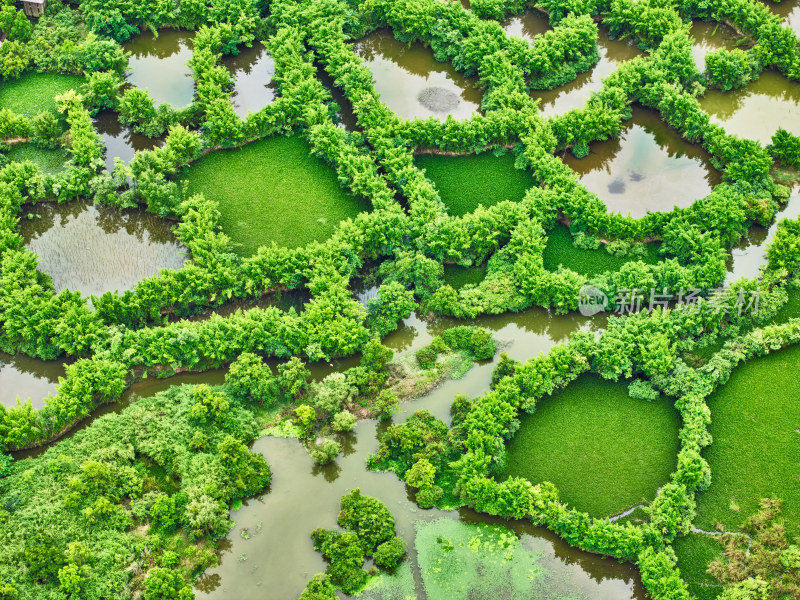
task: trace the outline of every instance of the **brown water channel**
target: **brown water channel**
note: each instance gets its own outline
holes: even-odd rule
[[[136,133],[121,124],[116,114],[109,111],[105,111],[94,118],[94,125],[106,148],[105,155],[106,169],[110,172],[114,170],[114,158],[120,158],[128,165],[137,151],[151,150],[164,144],[165,137],[151,138],[142,134]]]
[[[276,95],[277,87],[272,81],[275,71],[274,61],[261,42],[256,42],[249,48],[243,47],[238,55],[229,55],[222,58],[222,64],[228,68],[234,77],[234,92],[232,100],[235,113],[245,119],[249,112],[256,112],[274,99]]]
[[[667,126],[656,112],[634,107],[632,120],[625,122],[619,138],[590,144],[591,153],[580,160],[569,154],[564,157],[565,162],[578,173],[581,183],[605,202],[610,212],[616,212],[638,218],[649,212],[671,211],[674,207],[688,207],[697,199],[705,197],[721,180],[721,176],[711,165],[708,154],[701,148],[684,141],[679,134]]]
[[[396,40],[390,30],[379,30],[354,43],[354,50],[372,71],[375,88],[384,103],[402,119],[427,118],[432,117],[443,119],[450,115],[459,120],[467,118],[479,110],[482,94],[475,86],[477,78],[468,78],[456,71],[451,64],[436,61],[431,50],[418,43],[408,45]]]
[[[167,29],[159,31],[157,37],[148,31],[131,39],[123,44],[124,51],[131,52],[128,65],[131,70],[125,78],[131,85],[148,90],[156,104],[166,103],[175,108],[181,108],[190,104],[193,98],[195,89],[193,74],[186,62],[193,56],[190,42],[194,36],[194,32]]]
[[[598,47],[600,54],[600,58],[597,64],[590,70],[580,74],[572,81],[566,84],[550,90],[535,90],[531,92],[532,97],[541,99],[540,110],[546,116],[562,114],[572,109],[582,108],[592,93],[602,88],[602,80],[617,69],[620,64],[645,53],[634,45],[625,41],[611,39],[605,27],[598,27]]]
[[[702,73],[705,69],[705,57],[709,52],[720,49],[725,49],[730,50],[738,47],[737,42],[740,38],[733,29],[728,26],[714,22],[694,21],[689,34],[694,38],[695,42],[692,47],[692,52],[695,63],[698,69]]]
[[[765,144],[771,143],[771,138],[779,126],[796,135],[800,135],[800,84],[791,82],[781,75],[772,71],[764,71],[757,80],[737,90],[722,92],[718,90],[709,90],[700,100],[701,107],[711,116],[712,121],[721,124],[728,133],[755,140]]]
[[[740,277],[755,278],[759,276],[760,267],[767,262],[766,252],[768,245],[772,242],[777,231],[779,222],[784,219],[797,219],[800,215],[800,190],[796,186],[788,201],[777,214],[774,223],[768,227],[755,225],[751,228],[748,236],[744,238],[732,248],[731,257],[728,262],[728,281],[734,281]]]
[[[169,223],[141,210],[120,211],[115,208],[75,202],[66,204],[45,203],[29,209],[35,218],[21,221],[21,232],[27,247],[39,255],[39,269],[52,277],[56,291],[67,289],[81,292],[84,296],[101,294],[107,291],[131,289],[141,279],[156,274],[162,269],[179,269],[186,260],[185,250],[174,237]]]

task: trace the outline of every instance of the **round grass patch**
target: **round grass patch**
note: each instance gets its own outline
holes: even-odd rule
[[[508,444],[506,461],[499,475],[502,480],[510,475],[525,477],[534,484],[548,480],[557,486],[561,500],[573,507],[597,517],[615,514],[637,504],[652,500],[660,486],[667,482],[677,463],[679,419],[678,413],[667,399],[650,402],[629,398],[625,382],[610,382],[593,375],[582,377],[565,389],[542,401],[533,414],[522,416],[520,429]]]
[[[335,171],[319,158],[312,156],[307,142],[299,137],[273,137],[248,144],[241,148],[214,152],[202,158],[187,169],[180,178],[188,184],[188,194],[202,193],[219,204],[222,229],[236,244],[235,251],[244,256],[252,255],[261,246],[273,242],[291,248],[302,246],[315,240],[321,241],[329,237],[342,220],[354,217],[369,208],[368,203],[345,193],[340,186]]]

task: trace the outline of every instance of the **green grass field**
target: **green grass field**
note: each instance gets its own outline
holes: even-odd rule
[[[487,264],[476,266],[466,267],[450,264],[444,265],[444,281],[456,290],[468,284],[478,284],[484,279],[487,272]]]
[[[45,173],[56,173],[64,169],[65,163],[69,158],[69,153],[65,150],[60,148],[53,150],[39,148],[30,144],[13,145],[6,155],[10,161],[21,162],[28,160],[36,164]]]
[[[678,559],[677,565],[681,572],[682,577],[688,582],[690,591],[699,600],[712,600],[719,596],[724,588],[716,579],[707,573],[708,564],[722,556],[722,547],[719,540],[709,535],[691,533],[676,539],[673,546]]]
[[[595,250],[583,250],[576,247],[573,243],[573,237],[566,226],[559,224],[548,233],[548,241],[543,254],[545,268],[554,272],[560,264],[578,273],[589,277],[609,271],[617,271],[626,263],[632,260],[640,260],[640,257],[620,257],[612,255],[603,248]],[[662,259],[658,254],[658,244],[651,243],[646,245],[647,254],[641,258],[645,263],[654,264]]]
[[[704,454],[712,468],[712,487],[698,495],[696,526],[713,531],[715,523],[722,522],[728,530],[736,530],[744,519],[758,510],[758,503],[761,498],[772,496],[782,499],[784,504],[783,516],[790,537],[800,535],[800,471],[797,467],[797,458],[800,454],[800,381],[797,375],[800,362],[800,347],[796,346],[750,362],[735,370],[728,383],[709,398],[712,420],[710,430],[714,441]]]
[[[509,153],[497,158],[491,152],[477,155],[461,156],[422,155],[415,158],[416,165],[426,171],[426,175],[435,185],[443,201],[452,215],[462,215],[472,212],[481,204],[488,207],[505,200],[518,201],[522,199],[527,189],[537,184],[528,172],[514,168],[514,155]]]
[[[0,87],[0,108],[7,108],[17,113],[32,117],[45,110],[56,112],[55,96],[59,95],[73,88],[77,90],[84,79],[76,76],[48,73],[26,73],[18,79],[4,81]]]
[[[341,221],[369,209],[368,204],[345,193],[339,185],[336,173],[319,158],[311,156],[307,142],[300,137],[274,137],[255,142],[238,149],[217,151],[204,157],[185,170],[180,179],[187,182],[189,194],[201,193],[219,203],[222,228],[237,245],[236,251],[245,256],[253,254],[259,246],[275,241],[278,245],[290,247],[302,246],[314,240],[323,240],[329,237]]]
[[[598,517],[611,515],[654,498],[657,488],[667,482],[676,465],[678,448],[679,414],[665,398],[652,403],[631,399],[627,394],[627,384],[604,381],[597,376],[583,376],[567,388],[542,401],[533,414],[524,416],[519,430],[509,443],[506,461],[500,474],[501,478],[513,475],[525,477],[534,483],[550,481],[559,489],[561,499],[573,507]]]

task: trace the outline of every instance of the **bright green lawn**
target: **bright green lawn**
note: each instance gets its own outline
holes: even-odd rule
[[[69,157],[69,153],[65,150],[60,148],[52,150],[39,148],[30,144],[13,145],[10,150],[5,154],[10,161],[22,162],[28,160],[36,164],[45,173],[54,173],[63,170],[65,163]]]
[[[690,590],[698,600],[713,600],[722,592],[723,587],[718,584],[717,580],[706,572],[710,562],[721,557],[722,553],[722,548],[718,539],[709,535],[691,533],[685,536],[681,536],[676,539],[673,546],[678,558],[678,566],[682,576],[687,581]]]
[[[496,158],[491,152],[477,155],[461,156],[422,155],[415,158],[416,165],[425,170],[427,176],[435,185],[442,200],[453,215],[463,215],[474,211],[480,203],[487,207],[505,200],[518,201],[522,199],[527,189],[534,186],[535,182],[528,172],[514,168],[514,156],[511,152]]]
[[[185,171],[180,180],[187,180],[189,194],[201,193],[219,203],[222,228],[238,246],[236,251],[245,256],[253,254],[259,246],[275,241],[278,245],[290,247],[302,246],[314,240],[323,240],[329,237],[341,221],[369,209],[367,203],[358,200],[344,192],[339,185],[336,173],[319,158],[311,156],[308,144],[300,137],[274,137],[248,144],[242,148],[214,152],[199,160]]]
[[[606,381],[596,376],[583,376],[567,388],[542,401],[533,414],[524,416],[519,430],[508,445],[508,455],[500,478],[512,475],[527,477],[533,484],[548,480],[559,488],[561,499],[573,507],[598,517],[614,514],[634,505],[652,500],[658,488],[667,482],[675,467],[679,445],[678,440],[679,416],[673,406],[665,399],[650,403],[631,399],[627,394],[627,384]]]
[[[654,243],[646,244],[647,254],[642,257],[620,257],[612,255],[603,248],[595,250],[583,250],[576,247],[573,243],[573,237],[566,226],[559,224],[548,233],[548,241],[543,254],[545,268],[554,272],[560,264],[578,273],[589,277],[609,271],[618,271],[622,265],[632,260],[642,260],[647,264],[656,264],[661,258],[657,253],[658,245]]]
[[[3,81],[0,85],[0,108],[7,108],[17,113],[32,117],[45,110],[56,112],[55,96],[59,95],[71,89],[78,89],[84,78],[75,76],[49,73],[32,73],[28,72],[18,79]]]
[[[760,498],[772,496],[782,499],[784,504],[783,515],[790,538],[800,534],[800,469],[797,464],[800,452],[800,371],[800,345],[752,361],[735,370],[728,383],[709,398],[712,420],[710,428],[714,443],[703,454],[711,465],[712,483],[708,490],[698,495],[696,526],[712,531],[716,522],[723,522],[728,530],[736,530],[746,517],[756,512]]]
[[[444,267],[444,281],[456,290],[468,284],[478,284],[484,279],[487,272],[487,264],[482,265],[467,267],[451,264],[446,264]]]

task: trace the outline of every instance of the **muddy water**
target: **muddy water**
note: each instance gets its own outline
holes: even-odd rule
[[[610,39],[606,28],[598,27],[598,47],[600,54],[600,58],[597,64],[590,70],[580,74],[572,81],[562,86],[546,91],[535,90],[531,92],[532,97],[541,99],[540,110],[545,115],[550,116],[564,113],[571,109],[582,108],[592,93],[602,88],[602,80],[618,68],[619,64],[645,54],[633,44],[623,41]]]
[[[194,32],[171,30],[161,30],[156,37],[148,31],[124,43],[122,48],[131,53],[128,65],[131,70],[125,78],[133,86],[148,90],[156,104],[167,103],[176,109],[189,105],[192,101],[195,89],[192,71],[186,63],[193,56],[190,42],[194,36]]]
[[[458,120],[467,118],[479,110],[482,94],[475,86],[477,78],[467,78],[456,71],[451,64],[436,62],[431,50],[416,42],[409,46],[395,39],[390,30],[379,30],[354,43],[354,49],[372,71],[376,90],[380,95],[382,101],[402,119],[425,118],[434,117],[443,120],[449,113]]]
[[[711,116],[712,121],[721,124],[728,133],[755,140],[765,144],[771,143],[771,138],[779,126],[796,135],[800,135],[800,84],[791,82],[781,75],[772,71],[764,71],[757,80],[737,90],[722,93],[718,90],[709,90],[700,100],[701,107]]]
[[[552,29],[549,23],[549,19],[547,15],[537,10],[532,9],[520,15],[514,16],[503,23],[503,28],[509,36],[516,36],[531,42],[533,41],[535,36],[542,34]]]
[[[28,357],[20,354],[12,355],[0,352],[0,404],[7,407],[16,407],[18,398],[23,402],[30,398],[33,408],[38,409],[44,406],[44,399],[50,394],[55,394],[55,386],[58,382],[58,378],[65,376],[64,364],[59,361],[45,361]]]
[[[709,52],[720,49],[725,49],[730,50],[737,47],[737,42],[740,38],[733,29],[725,25],[711,22],[694,21],[689,34],[694,38],[695,42],[692,47],[692,52],[695,63],[698,69],[702,73],[705,69],[705,57]]]
[[[165,138],[150,138],[142,134],[136,133],[121,124],[116,114],[109,111],[105,111],[94,118],[95,128],[102,139],[106,149],[105,154],[106,169],[110,172],[114,169],[114,157],[122,159],[126,164],[130,163],[136,152],[154,149],[163,145]]]
[[[721,181],[720,175],[711,165],[708,154],[701,148],[688,143],[661,121],[657,113],[634,107],[632,119],[626,122],[619,138],[591,144],[591,153],[580,160],[569,154],[564,157],[565,162],[578,173],[581,183],[603,200],[610,211],[638,218],[649,212],[671,211],[674,207],[688,207],[697,199],[704,197]]]
[[[67,289],[80,292],[85,296],[96,295],[115,290],[122,291],[132,288],[139,280],[157,273],[162,269],[179,269],[185,261],[185,249],[179,244],[170,230],[170,224],[140,210],[119,211],[115,208],[75,203],[57,205],[49,203],[30,209],[36,218],[21,221],[21,231],[27,247],[39,255],[39,269],[52,277],[56,291]]]
[[[251,48],[243,47],[238,55],[231,55],[223,57],[222,64],[228,68],[234,77],[234,93],[232,97],[232,101],[235,113],[245,119],[249,112],[256,112],[275,99],[277,86],[271,81],[275,73],[274,61],[267,51],[266,47],[260,42],[255,42]]]
[[[195,591],[199,598],[228,598],[234,595],[241,600],[297,597],[310,577],[326,568],[325,562],[312,546],[309,532],[315,527],[335,527],[339,498],[354,487],[385,502],[395,517],[399,533],[408,543],[410,563],[415,576],[417,598],[424,598],[413,546],[414,523],[445,517],[470,522],[494,522],[508,526],[531,543],[544,549],[553,559],[551,566],[569,578],[575,592],[592,599],[644,598],[644,591],[634,568],[576,550],[546,531],[534,528],[528,523],[491,519],[468,510],[450,512],[418,509],[409,491],[392,473],[374,473],[366,470],[365,457],[377,449],[377,433],[387,426],[374,420],[360,421],[354,432],[341,438],[344,451],[334,464],[324,467],[315,466],[298,440],[264,437],[254,442],[253,449],[264,454],[273,470],[273,484],[267,492],[247,502],[240,510],[230,513],[236,525],[221,547],[221,565],[201,576]],[[527,311],[515,316],[480,319],[478,324],[494,329],[496,338],[506,341],[510,355],[525,358],[547,350],[575,330],[592,326],[587,319],[553,317],[556,327],[549,326],[545,311]],[[451,401],[456,393],[479,395],[488,388],[494,363],[488,361],[476,366],[461,379],[447,381],[428,395],[401,405],[401,412],[393,417],[393,422],[401,422],[416,410],[426,409],[448,422]],[[425,323],[414,316],[397,332],[389,336],[385,343],[396,348],[414,349],[427,343],[432,335],[453,324],[448,318]]]
[[[772,241],[777,231],[779,222],[784,219],[797,219],[800,215],[800,189],[795,188],[786,205],[782,207],[772,225],[767,228],[756,225],[751,228],[749,235],[734,246],[731,257],[728,262],[728,282],[733,281],[741,277],[758,278],[760,267],[767,262],[766,252],[768,246]]]
[[[781,18],[783,25],[792,27],[797,34],[800,29],[800,0],[784,0],[781,2],[775,2],[771,0],[762,0],[764,4],[768,6],[772,12]]]

